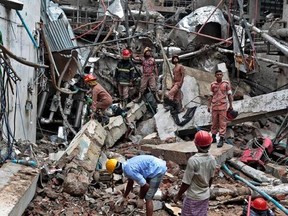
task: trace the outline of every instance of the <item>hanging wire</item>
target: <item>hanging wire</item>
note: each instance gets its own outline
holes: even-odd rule
[[[8,140],[6,141],[7,145],[7,152],[4,151],[4,148],[1,149],[1,159],[0,163],[4,163],[6,160],[10,158],[12,153],[13,147],[13,145],[16,141],[12,132],[11,129],[9,122],[9,95],[8,90],[9,88],[8,81],[10,77],[7,74],[7,67],[2,67],[3,69],[3,74],[1,70],[0,71],[0,85],[1,105],[0,114],[2,126],[3,129],[4,126],[6,130],[5,132],[2,130],[2,135]],[[3,154],[2,150],[3,151],[5,152]]]

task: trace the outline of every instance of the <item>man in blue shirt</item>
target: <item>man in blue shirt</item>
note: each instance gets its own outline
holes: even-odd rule
[[[153,216],[153,204],[152,200],[159,187],[161,181],[166,172],[167,168],[166,166],[166,162],[160,159],[150,155],[140,155],[132,158],[123,163],[120,162],[115,159],[109,159],[106,164],[106,168],[109,173],[123,174],[128,178],[128,182],[123,197],[125,200],[133,187],[134,181],[136,181],[140,186],[140,192],[139,197],[146,200],[146,216]]]

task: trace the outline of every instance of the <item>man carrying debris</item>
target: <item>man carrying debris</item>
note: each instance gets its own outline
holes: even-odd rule
[[[160,159],[150,155],[140,155],[132,158],[123,163],[120,162],[115,159],[109,159],[106,163],[106,168],[109,173],[123,174],[129,179],[127,184],[126,189],[121,200],[117,201],[117,204],[122,204],[126,200],[128,195],[132,189],[135,180],[140,186],[139,198],[144,199],[145,197],[146,203],[146,216],[153,216],[153,202],[152,200],[159,187],[161,181],[166,172],[167,168],[166,166],[166,162]]]
[[[257,198],[251,202],[250,214],[248,215],[253,216],[274,216],[275,214],[269,208],[266,200],[261,197],[259,198]],[[248,208],[247,204],[244,208],[241,216],[246,216],[247,214]]]
[[[133,77],[134,73],[134,66],[130,60],[131,54],[129,50],[128,49],[124,49],[122,52],[122,59],[117,65],[117,67],[115,73],[115,80],[117,84],[118,90],[120,97],[122,108],[125,108],[127,104],[129,95],[129,86],[133,85],[132,84]]]
[[[101,115],[103,115],[105,110],[111,105],[113,101],[111,96],[97,81],[95,76],[91,74],[88,74],[84,76],[84,81],[91,87],[92,93],[92,103],[91,108],[94,113],[98,113]]]
[[[231,87],[229,82],[225,80],[221,80],[223,79],[223,73],[220,69],[215,72],[216,81],[211,83],[211,96],[209,97],[208,104],[208,112],[212,111],[212,125],[211,130],[213,139],[213,143],[216,143],[216,136],[217,132],[219,132],[220,138],[219,142],[216,147],[222,147],[224,144],[224,138],[226,131],[227,122],[226,117],[227,107],[227,103],[229,100],[229,105],[228,110],[232,110],[233,109],[232,104],[232,100],[233,102]],[[228,100],[227,102],[227,98],[228,96]]]
[[[183,111],[182,101],[183,95],[182,91],[181,90],[182,84],[183,86],[185,68],[179,62],[179,56],[175,55],[172,58],[172,62],[175,66],[173,70],[173,83],[172,87],[168,93],[167,96],[169,100],[176,102],[177,106],[177,111],[179,112]]]
[[[210,189],[216,168],[216,161],[214,157],[208,153],[212,142],[212,137],[208,132],[204,131],[198,131],[195,135],[194,142],[199,152],[189,158],[184,174],[181,187],[177,195],[174,199],[174,202],[178,202],[178,201],[182,196],[184,192],[186,192],[186,196],[183,203],[182,212],[181,216],[207,216],[210,194]]]
[[[141,80],[139,96],[134,101],[137,103],[141,102],[143,94],[147,88],[150,88],[157,102],[160,103],[161,101],[158,95],[157,90],[156,81],[158,78],[158,71],[156,63],[154,58],[152,57],[151,48],[147,47],[144,50],[144,57],[142,60],[143,74]],[[136,58],[134,59],[137,61],[140,59]]]

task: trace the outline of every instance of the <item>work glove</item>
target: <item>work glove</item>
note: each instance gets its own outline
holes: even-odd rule
[[[126,198],[122,197],[118,199],[115,203],[116,206],[121,206],[125,201],[126,203]]]

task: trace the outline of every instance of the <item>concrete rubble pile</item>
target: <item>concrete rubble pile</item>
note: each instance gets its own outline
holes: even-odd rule
[[[9,215],[130,215],[137,216],[145,215],[145,208],[138,198],[140,186],[136,184],[131,192],[125,205],[118,206],[114,203],[123,195],[127,181],[125,176],[107,173],[105,165],[108,159],[115,158],[122,162],[137,155],[153,155],[166,161],[168,169],[153,200],[155,215],[180,215],[182,204],[174,204],[173,199],[179,190],[188,159],[197,152],[193,139],[198,129],[210,131],[211,123],[211,114],[207,110],[208,98],[211,92],[210,85],[215,79],[214,70],[221,70],[224,74],[224,79],[231,83],[233,95],[233,106],[240,114],[228,123],[224,146],[220,148],[213,142],[210,152],[216,159],[219,168],[212,186],[209,207],[209,215],[240,215],[248,196],[257,197],[261,191],[266,193],[287,209],[288,205],[288,172],[287,168],[288,152],[288,114],[287,64],[256,54],[257,48],[250,40],[251,32],[256,32],[278,49],[287,57],[288,49],[284,43],[272,40],[278,35],[273,31],[267,33],[240,18],[234,18],[233,29],[228,22],[231,18],[226,6],[218,4],[202,5],[192,9],[179,7],[169,19],[151,6],[150,1],[124,5],[123,1],[116,0],[106,8],[97,4],[97,18],[91,16],[92,12],[87,9],[86,13],[91,15],[90,19],[96,19],[94,23],[100,23],[96,34],[89,30],[83,33],[79,29],[86,26],[77,26],[72,29],[71,12],[77,10],[72,5],[46,0],[41,18],[43,22],[42,36],[45,62],[50,67],[43,74],[45,85],[39,85],[37,120],[39,124],[37,143],[18,141],[13,146],[13,151],[10,157],[0,170],[9,180],[0,185],[4,192],[15,189],[19,179],[23,178],[23,188],[17,196],[21,200],[4,206]],[[183,97],[182,102],[184,110],[195,108],[195,114],[183,125],[177,124],[173,115],[162,102],[156,104],[157,99],[151,90],[145,92],[142,102],[135,102],[138,93],[142,69],[140,65],[135,65],[135,71],[139,72],[134,84],[129,87],[129,100],[125,107],[120,104],[123,100],[118,93],[113,74],[121,57],[121,51],[127,48],[133,52],[133,57],[142,57],[144,47],[150,47],[155,57],[160,74],[157,83],[157,92],[162,99],[173,84],[171,57],[176,54],[184,65],[185,71],[182,89]],[[113,98],[113,104],[104,114],[110,121],[104,122],[87,114],[90,110],[87,97],[89,91],[83,80],[84,74],[93,74]],[[277,85],[263,75],[257,77],[257,71],[266,70],[265,74],[274,73],[273,69],[277,69]],[[6,160],[9,149],[1,138],[0,143],[0,160]],[[284,215],[282,209],[269,203],[276,215]],[[113,107],[123,108],[122,114],[114,114]],[[176,116],[181,121],[185,121],[185,112],[181,112]],[[242,178],[254,184],[252,189],[240,180]],[[94,42],[82,44],[90,37],[83,37],[87,34],[93,38]],[[254,56],[249,48],[244,48],[244,43],[256,50]],[[62,30],[61,36],[55,34],[55,29]],[[272,29],[275,22],[267,22]],[[6,195],[0,195],[0,199],[6,199]],[[22,202],[28,193],[30,198]],[[242,13],[241,6],[237,12]],[[20,201],[25,206],[21,208]]]
[[[56,161],[53,166],[47,164],[42,168],[40,178],[41,183],[37,189],[37,196],[26,210],[26,214],[44,215],[48,213],[55,215],[59,215],[63,214],[68,215],[78,214],[87,215],[110,215],[114,214],[123,215],[145,215],[144,209],[138,203],[137,198],[139,187],[136,185],[129,197],[127,205],[123,206],[115,206],[115,201],[121,197],[126,185],[126,181],[125,177],[117,175],[111,176],[105,170],[105,163],[108,158],[116,158],[121,161],[123,161],[137,155],[144,154],[152,154],[156,156],[163,157],[167,162],[168,170],[159,189],[154,198],[155,215],[176,215],[180,210],[179,206],[175,206],[172,200],[179,189],[183,174],[183,168],[189,156],[196,152],[193,141],[185,142],[174,142],[177,140],[172,140],[168,143],[157,138],[149,139],[141,139],[140,142],[134,143],[128,140],[122,142],[116,146],[102,151],[97,151],[103,142],[103,131],[98,128],[102,126],[96,122],[89,122],[78,134],[71,143],[61,158]],[[270,129],[274,123],[267,120],[262,120],[258,122],[237,125],[230,129],[226,139],[234,145],[225,144],[222,149],[217,149],[215,143],[212,147],[211,152],[216,158],[219,165],[227,161],[233,170],[237,167],[233,163],[240,162],[238,157],[248,143],[254,136],[258,136],[262,133],[269,134],[273,133]],[[211,194],[210,213],[217,215],[217,212],[232,212],[236,215],[240,214],[242,210],[241,200],[251,194],[251,190],[244,185],[235,181],[224,172],[220,171],[212,187]],[[287,171],[281,172],[281,178],[276,177],[252,168],[247,172],[255,172],[253,180],[257,177],[257,182],[261,182],[257,187],[262,189],[285,205],[288,196]],[[281,215],[280,210],[274,209],[278,214],[276,215]],[[183,152],[185,145],[188,150]],[[89,154],[94,156],[89,160]],[[35,154],[44,154],[40,151]],[[252,193],[253,196],[257,196],[257,193]],[[243,169],[243,163],[239,165]],[[264,124],[261,129],[260,124]],[[160,153],[158,149],[162,149]],[[245,177],[249,179],[251,176]]]

